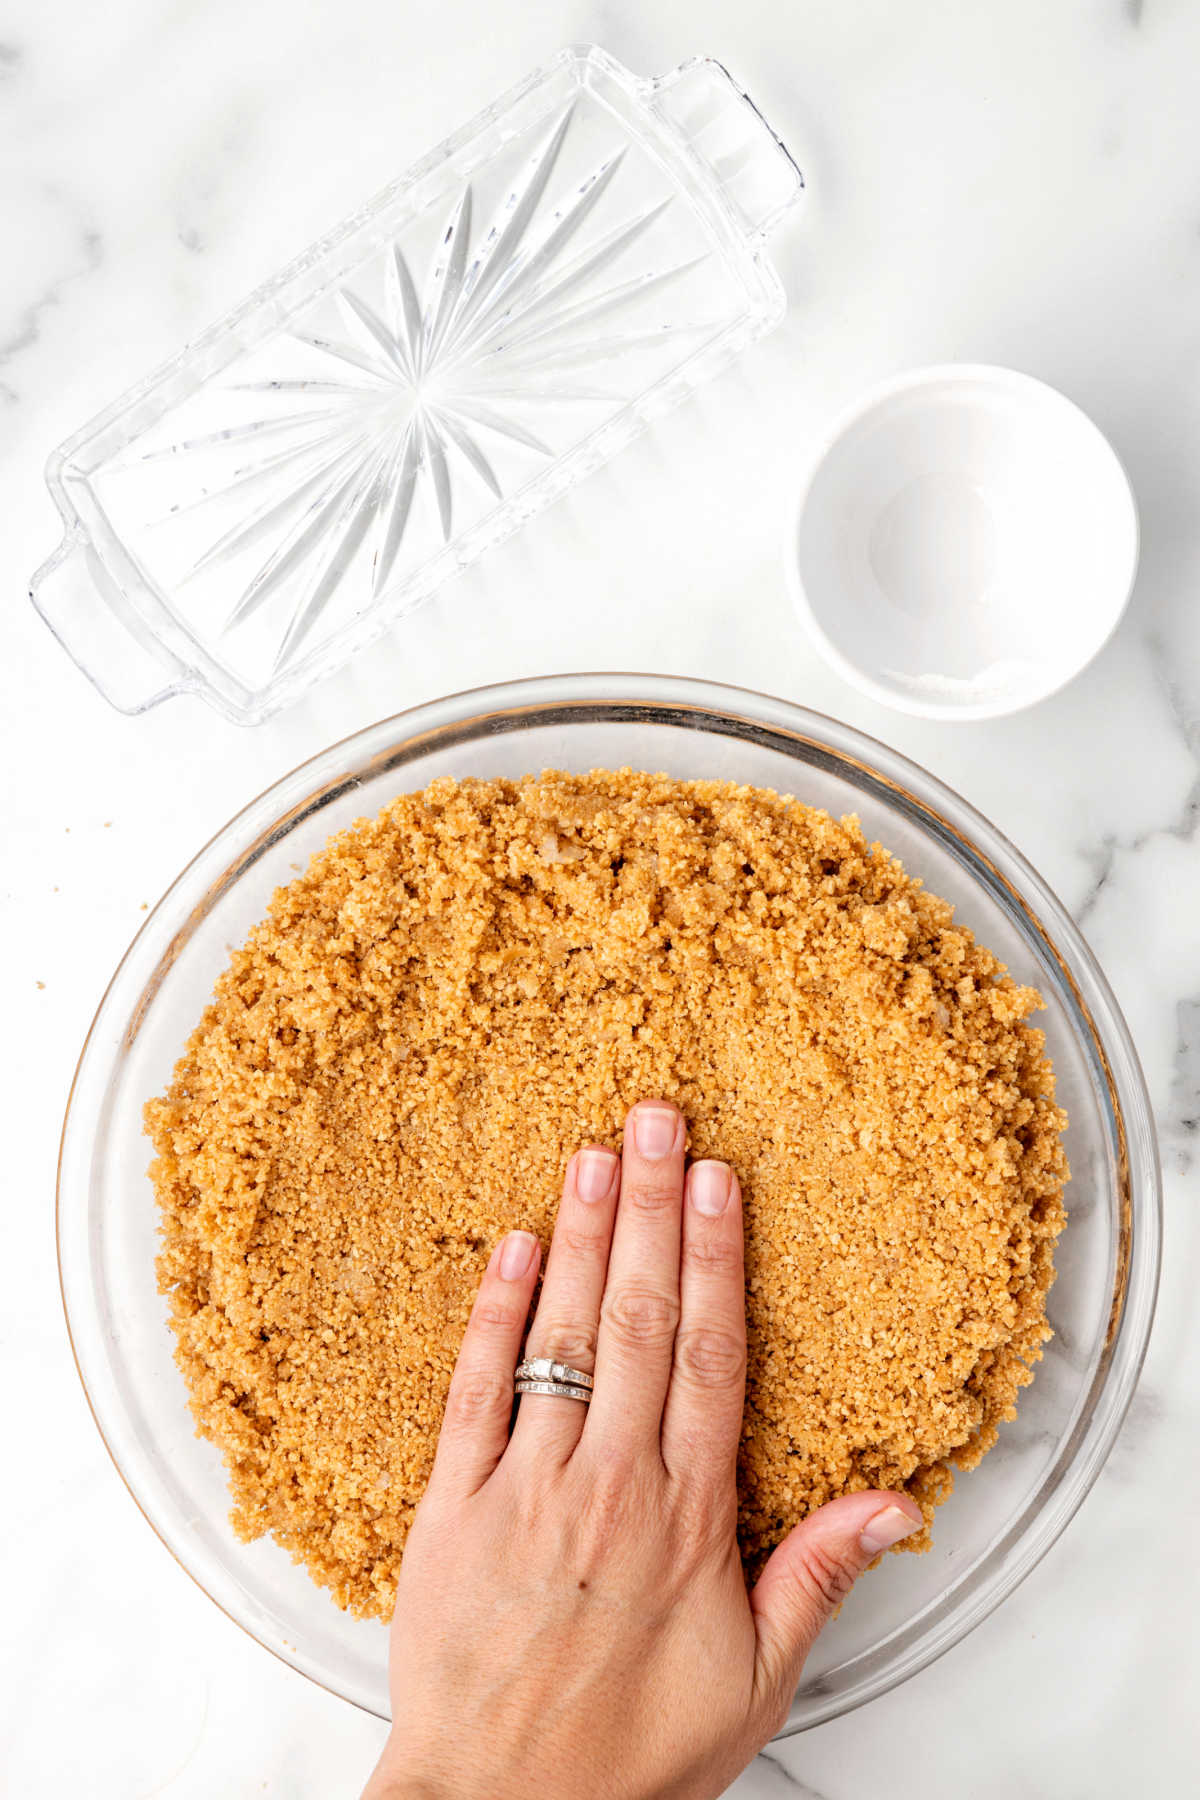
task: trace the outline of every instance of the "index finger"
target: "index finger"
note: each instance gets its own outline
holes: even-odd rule
[[[703,1160],[692,1165],[685,1186],[680,1287],[681,1312],[662,1430],[662,1454],[669,1473],[686,1475],[689,1483],[727,1488],[732,1497],[744,1406],[746,1359],[746,1312],[741,1191],[736,1175],[723,1161]]]

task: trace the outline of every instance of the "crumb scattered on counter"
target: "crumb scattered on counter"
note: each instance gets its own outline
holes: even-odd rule
[[[927,1526],[958,1468],[971,1469],[993,1443],[1050,1332],[1044,1314],[1067,1174],[1044,1036],[1025,1022],[1040,1002],[857,826],[764,791],[626,772],[505,781],[441,781],[332,839],[235,952],[164,1096],[146,1107],[163,1232],[159,1270],[197,1425],[225,1454],[240,1535],[270,1533],[353,1613],[389,1615],[405,1536],[428,1475],[446,1390],[471,1301],[492,1246],[509,1227],[531,1226],[548,1242],[567,1155],[588,1139],[618,1147],[624,1110],[640,1096],[665,1094],[687,1115],[693,1155],[725,1157],[740,1173],[747,1211],[748,1386],[740,1469],[740,1543],[751,1571],[793,1523],[833,1495],[870,1486],[902,1486],[921,1504]]]

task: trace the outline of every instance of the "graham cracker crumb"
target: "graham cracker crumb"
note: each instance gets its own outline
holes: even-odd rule
[[[840,821],[768,791],[626,771],[435,784],[332,838],[235,951],[163,1097],[146,1106],[163,1239],[158,1268],[197,1425],[226,1459],[239,1535],[272,1534],[346,1609],[388,1617],[405,1538],[429,1473],[445,1394],[473,1295],[496,1239],[520,1225],[549,1240],[567,1156],[588,1139],[618,1147],[626,1108],[650,1094],[671,1098],[688,1118],[692,1155],[722,1157],[738,1170],[745,1196],[749,1367],[740,1474],[740,1542],[751,1570],[798,1519],[836,1494],[876,1486],[905,1488],[922,1506],[927,1528],[901,1547],[927,1548],[933,1509],[993,1444],[1050,1332],[1044,1316],[1067,1171],[1044,1036],[1025,1022],[1041,1003],[850,818]]]

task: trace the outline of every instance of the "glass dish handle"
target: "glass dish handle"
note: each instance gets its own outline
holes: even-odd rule
[[[163,660],[145,648],[131,628],[126,626],[107,597],[105,576],[79,525],[68,531],[54,552],[31,578],[29,599],[67,653],[109,703],[123,713],[138,714],[180,690],[181,682],[166,676]]]
[[[650,84],[651,104],[685,142],[694,157],[705,165],[748,240],[763,240],[804,192],[804,178],[794,159],[747,94],[721,64],[712,58],[692,58]]]

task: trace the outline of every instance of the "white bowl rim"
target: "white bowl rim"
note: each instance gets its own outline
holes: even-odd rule
[[[1126,466],[1111,441],[1086,411],[1054,385],[1020,370],[982,362],[953,362],[924,365],[897,373],[869,387],[835,415],[806,464],[795,503],[789,512],[784,545],[785,574],[793,604],[817,649],[843,679],[879,703],[911,716],[958,722],[980,721],[1007,716],[1038,704],[1064,688],[1095,660],[1113,637],[1130,603],[1140,561],[1141,529],[1137,501]],[[820,622],[806,592],[800,568],[800,529],[817,476],[841,438],[882,406],[901,395],[927,387],[965,385],[973,381],[1030,398],[1038,397],[1072,413],[1094,436],[1111,459],[1128,504],[1132,551],[1121,597],[1108,625],[1073,666],[1057,672],[1041,687],[1016,700],[1005,697],[959,701],[934,695],[922,696],[882,680],[848,656]]]

